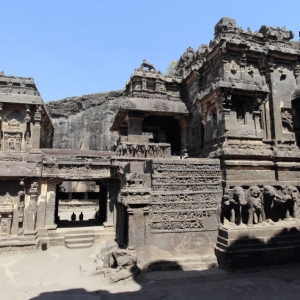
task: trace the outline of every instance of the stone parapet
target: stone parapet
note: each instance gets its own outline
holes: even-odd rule
[[[144,143],[142,142],[138,143],[122,142],[117,148],[117,155],[120,156],[130,157],[141,158],[167,158],[171,157],[171,144],[165,143]]]

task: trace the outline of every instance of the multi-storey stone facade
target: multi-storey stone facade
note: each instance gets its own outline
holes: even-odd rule
[[[294,34],[284,28],[261,27],[258,31],[244,30],[237,26],[234,19],[222,18],[215,27],[215,37],[209,44],[200,46],[198,50],[188,48],[178,61],[175,73],[170,76],[164,75],[146,60],[132,74],[123,91],[91,95],[44,104],[32,79],[0,75],[1,152],[0,157],[1,184],[0,195],[0,252],[35,248],[42,244],[54,245],[63,242],[56,235],[56,227],[61,225],[58,213],[59,197],[65,181],[91,181],[99,187],[100,226],[110,229],[118,244],[136,250],[138,257],[147,264],[156,260],[201,261],[217,255],[220,266],[229,269],[297,260],[300,223],[299,215],[300,195],[299,109],[300,97],[300,44],[292,40]]]

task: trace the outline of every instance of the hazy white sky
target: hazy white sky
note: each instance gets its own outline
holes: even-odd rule
[[[134,69],[139,67],[145,58],[164,74],[170,61],[179,58],[189,45],[196,50],[202,44],[208,44],[213,37],[215,24],[224,16],[235,18],[238,25],[245,29],[249,26],[253,32],[263,25],[278,27],[284,26],[295,33],[294,40],[299,40],[300,24],[299,20],[300,0],[223,1],[179,0],[84,0],[1,0],[1,44],[0,51],[1,63],[0,70],[10,75],[33,77],[42,96],[45,101],[61,99],[65,97],[123,89]]]

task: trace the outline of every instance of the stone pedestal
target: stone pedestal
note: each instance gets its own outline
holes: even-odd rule
[[[243,224],[236,226],[219,226],[218,233],[217,243],[215,247],[215,252],[220,268],[231,271],[248,268],[260,268],[266,266],[285,264],[300,262],[300,219],[293,219],[274,223],[263,223],[263,225],[256,225],[249,227]]]

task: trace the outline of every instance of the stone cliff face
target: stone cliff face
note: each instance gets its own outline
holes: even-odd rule
[[[52,119],[55,130],[54,133],[53,148],[60,149],[89,150],[99,150],[103,151],[112,149],[114,146],[118,138],[117,132],[109,131],[115,115],[118,109],[120,100],[122,95],[122,91],[113,91],[106,93],[99,93],[75,97],[66,98],[59,101],[53,101],[46,104],[46,106]]]

